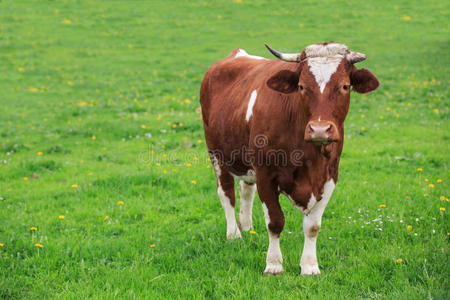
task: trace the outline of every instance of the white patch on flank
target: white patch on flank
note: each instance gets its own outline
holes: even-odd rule
[[[258,56],[249,55],[244,49],[239,49],[239,50],[235,56],[235,58],[241,57],[245,57],[253,59],[266,59],[266,58]]]
[[[257,95],[257,91],[255,89],[251,94],[251,96],[248,104],[246,116],[247,123],[252,115],[253,111],[253,106],[254,106]]]
[[[331,43],[326,45],[318,44],[314,44],[309,46],[305,48],[305,52],[308,63],[310,70],[314,76],[322,94],[332,75],[336,72],[338,66],[342,60],[350,51],[345,45],[337,43]]]
[[[250,169],[250,171],[249,169],[245,175],[241,175],[239,176],[232,173],[230,174],[237,180],[239,180],[244,181],[248,183],[256,183],[256,174],[254,170]]]
[[[247,184],[243,181],[240,181],[240,204],[239,223],[241,230],[246,231],[250,230],[252,227],[252,210],[255,194],[256,188],[256,184],[250,184],[252,185]]]
[[[316,243],[318,232],[320,228],[321,224],[322,216],[327,205],[330,199],[334,189],[335,185],[334,181],[331,179],[325,183],[324,188],[324,192],[320,201],[315,204],[312,208],[309,214],[303,217],[303,228],[305,239],[304,246],[300,263],[301,271],[301,275],[316,275],[320,274],[320,271],[318,265],[316,253]],[[315,233],[311,234],[311,228],[315,228]]]
[[[283,272],[282,261],[283,263],[282,255],[279,242],[279,236],[272,234],[268,228],[270,222],[270,218],[269,214],[268,209],[265,203],[262,203],[266,224],[267,229],[269,237],[269,245],[267,253],[266,262],[266,268],[263,274],[280,274]]]
[[[219,198],[225,213],[227,224],[227,231],[226,235],[227,239],[230,239],[241,238],[241,234],[236,222],[235,215],[234,207],[231,204],[230,200],[225,194],[221,186],[220,182],[219,180],[218,192]]]

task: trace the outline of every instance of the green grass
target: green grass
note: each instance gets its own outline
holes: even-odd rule
[[[449,6],[447,1],[303,1],[195,1],[4,1],[0,4],[0,244],[0,298],[154,298],[333,299],[338,298],[449,299],[449,179]],[[261,206],[255,201],[254,224],[256,234],[244,233],[242,241],[225,240],[225,218],[216,193],[215,178],[206,158],[198,98],[201,80],[208,67],[238,46],[255,55],[271,57],[262,44],[267,43],[285,52],[299,51],[311,43],[336,40],[369,57],[357,66],[369,68],[382,82],[378,91],[365,96],[354,94],[346,125],[346,137],[337,188],[326,210],[318,242],[320,277],[301,278],[299,264],[303,242],[301,214],[284,197],[280,200],[287,219],[281,241],[285,273],[277,277],[263,277],[268,241]],[[45,246],[38,251],[35,242]]]

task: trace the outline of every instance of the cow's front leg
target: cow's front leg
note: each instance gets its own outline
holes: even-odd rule
[[[224,170],[223,169],[218,177],[217,175],[218,196],[219,194],[220,201],[224,210],[227,223],[227,230],[226,235],[227,239],[232,239],[241,238],[241,233],[237,225],[235,214],[235,198],[234,183],[234,179],[229,173]]]
[[[305,238],[303,251],[300,263],[301,271],[302,275],[320,275],[316,253],[316,244],[317,238],[321,225],[322,216],[333,191],[335,186],[333,179],[325,183],[324,192],[321,199],[313,208],[309,214],[303,217],[303,229]]]
[[[283,229],[285,221],[283,213],[279,204],[278,196],[279,196],[276,186],[274,182],[268,181],[269,177],[257,180],[257,186],[259,195],[261,199],[265,217],[266,226],[269,238],[269,245],[266,260],[266,266],[264,274],[271,274],[276,275],[283,273],[282,261],[283,262],[280,246],[280,235]]]

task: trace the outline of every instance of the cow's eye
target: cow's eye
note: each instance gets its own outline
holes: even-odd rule
[[[343,85],[343,89],[346,91],[348,91],[350,89],[350,85]]]
[[[300,84],[299,87],[300,91],[303,91],[304,90],[304,86]]]

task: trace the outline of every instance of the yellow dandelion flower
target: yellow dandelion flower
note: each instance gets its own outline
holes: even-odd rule
[[[167,170],[164,170],[163,173],[166,174],[167,174]]]
[[[244,1],[242,0],[233,0],[234,3],[241,3]]]
[[[191,164],[189,163],[186,164],[187,167],[191,167]]]
[[[193,158],[195,159],[193,160],[198,161],[198,158],[196,157]]]
[[[74,184],[70,187],[75,188],[79,187],[78,186],[77,184]]]
[[[41,248],[45,247],[41,244],[37,243],[33,245],[37,247],[39,248]]]
[[[94,135],[90,138],[92,138],[92,140],[96,140],[96,136]]]
[[[63,219],[66,217],[63,215],[59,215],[58,218],[62,220]]]
[[[153,248],[157,246],[154,244],[150,244],[150,248]]]
[[[418,172],[422,172],[424,170],[422,168],[418,168],[417,170]]]
[[[22,178],[26,181],[30,178],[27,177]]]
[[[105,216],[104,219],[104,221],[107,221],[109,218],[109,216]]]
[[[437,179],[436,182],[438,183],[442,183],[442,179]]]
[[[117,204],[120,205],[124,205],[124,202],[122,201],[118,201]]]
[[[0,247],[4,247],[4,244],[2,243],[0,243]]]
[[[177,172],[177,170],[176,169],[172,169],[173,172]]]
[[[363,125],[361,128],[361,131],[365,131],[365,127]]]
[[[379,207],[381,208],[385,208],[386,206],[386,204],[380,204]]]
[[[147,127],[147,126],[143,124],[142,126],[141,124],[141,128],[144,129]]]
[[[411,17],[407,15],[404,15],[400,18],[404,21],[408,21],[412,19]]]
[[[423,194],[425,198],[426,197],[429,195],[426,193]]]
[[[434,188],[434,184],[431,184],[430,182],[429,186],[430,188]]]
[[[33,231],[37,231],[37,227],[31,227],[30,230]]]
[[[424,179],[426,183],[427,182],[430,180],[427,178]]]
[[[93,172],[89,172],[89,176],[93,176]]]
[[[212,167],[209,165],[207,165],[206,168],[208,168],[208,169]]]
[[[198,139],[200,140],[197,140],[197,143],[200,143],[198,144],[202,143],[202,140]]]
[[[25,72],[24,68],[22,67],[18,67],[18,71],[21,72]]]
[[[33,87],[29,87],[28,91],[29,90],[31,92],[38,92],[39,90],[37,88]]]
[[[398,258],[396,261],[396,263],[400,263],[404,260],[402,258]]]
[[[440,206],[440,211],[445,211],[446,209],[447,208],[441,207]]]
[[[194,180],[191,181],[192,184],[196,184],[197,182]]]
[[[183,101],[187,104],[190,104],[191,102],[191,100],[187,99],[186,99]]]
[[[158,161],[156,164],[156,166],[160,166],[161,165]]]
[[[443,201],[445,201],[445,197],[444,196],[440,196],[440,200]]]
[[[249,233],[252,234],[256,234],[256,231],[252,230],[250,230]]]
[[[69,86],[73,86],[75,84],[71,81],[67,81],[67,83]]]
[[[434,113],[438,114],[439,113],[439,109],[435,108],[433,110]]]
[[[180,122],[179,125],[181,127],[183,127],[184,124]]]
[[[380,115],[379,118],[382,119],[385,117],[382,115]]]
[[[63,19],[61,23],[64,24],[70,24],[73,22],[71,20],[64,18],[66,19]]]
[[[176,128],[177,126],[178,125],[174,123],[173,125],[172,123],[172,128]]]
[[[39,152],[41,151],[37,152],[37,155],[42,156],[43,154],[43,152]]]
[[[167,157],[167,154],[163,154],[162,157],[165,158]]]
[[[410,225],[408,225],[407,228],[408,231],[411,231],[412,230],[412,226]]]

